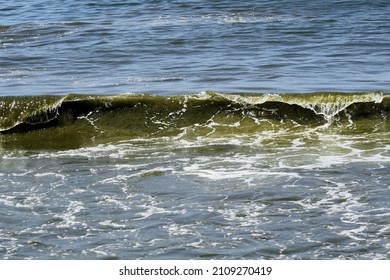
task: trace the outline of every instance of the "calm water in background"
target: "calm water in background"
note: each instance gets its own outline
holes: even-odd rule
[[[390,153],[389,128],[372,134],[340,133],[329,128],[321,130],[312,127],[294,132],[281,130],[213,137],[134,139],[72,149],[0,149],[0,259],[100,259],[104,258],[185,259],[219,258],[327,259],[340,258],[363,259],[389,259],[390,238]],[[64,95],[71,92],[93,94],[150,93],[158,95],[193,94],[206,90],[229,92],[295,92],[304,93],[316,91],[390,91],[390,4],[386,1],[200,1],[72,1],[0,1],[0,95]]]
[[[140,92],[162,94],[194,93],[202,90],[268,92],[352,91],[385,90],[389,88],[389,19],[390,7],[387,1],[282,1],[155,1],[35,1],[0,1],[1,24],[0,37],[0,95],[28,95],[80,93],[111,93]]]

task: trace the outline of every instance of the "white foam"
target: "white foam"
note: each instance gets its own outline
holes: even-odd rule
[[[266,205],[261,203],[255,202],[249,202],[251,203],[241,205],[234,207],[229,207],[220,209],[216,209],[212,207],[208,207],[208,212],[215,212],[219,214],[228,221],[239,223],[241,227],[246,227],[246,226],[250,227],[256,224],[259,224],[262,219],[264,215],[264,212],[267,207]]]
[[[38,173],[33,175],[37,178],[46,178],[44,177],[57,178],[61,180],[61,181],[65,181],[66,177],[66,175],[58,173],[52,172],[46,172],[42,173]]]
[[[153,26],[178,25],[208,24],[217,24],[219,25],[230,24],[265,23],[270,22],[291,21],[299,19],[294,17],[288,16],[277,16],[266,14],[259,14],[252,12],[248,12],[242,13],[220,13],[199,15],[195,16],[189,15],[182,15],[176,16],[162,15],[150,21]]]
[[[187,228],[189,226],[185,226],[174,223],[170,223],[170,224],[162,226],[162,229],[167,230],[168,234],[173,237],[193,235],[195,234],[194,231],[191,230]]]
[[[111,220],[106,220],[98,223],[103,226],[119,229],[121,228],[125,228],[128,226],[121,224],[119,224]]]
[[[82,222],[78,221],[77,220],[77,215],[78,215],[82,212],[87,209],[84,203],[80,201],[71,201],[69,205],[64,213],[55,215],[54,217],[59,218],[63,220],[63,222],[58,224],[57,227],[60,228],[66,228],[71,227],[77,225],[83,224]]]
[[[221,168],[212,170],[206,169],[195,169],[199,166],[194,166],[190,167],[184,167],[184,171],[186,171],[186,175],[196,175],[200,177],[213,181],[230,179],[245,178],[251,176],[259,175],[257,172],[248,170],[239,170],[225,169]]]
[[[364,225],[360,226],[360,227],[348,230],[341,231],[340,234],[341,235],[343,235],[355,240],[359,241],[364,240],[366,239],[364,235],[364,232],[367,228],[368,227]]]
[[[125,211],[128,211],[130,208],[131,210],[131,205],[130,205],[125,201],[121,199],[119,199],[114,196],[107,195],[103,195],[103,196],[96,198],[98,200],[97,204],[106,206],[108,205],[118,207]],[[128,197],[130,199],[131,197],[132,196]]]
[[[187,211],[186,209],[176,210],[169,209],[169,210],[159,206],[160,204],[153,197],[149,197],[149,201],[144,201],[146,202],[139,207],[142,208],[146,211],[140,212],[136,215],[139,216],[134,219],[135,220],[144,220],[156,215],[162,215],[160,214],[167,215],[184,215]]]

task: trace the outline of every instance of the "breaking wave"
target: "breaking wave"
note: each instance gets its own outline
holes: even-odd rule
[[[339,129],[343,133],[354,133],[373,132],[379,130],[387,130],[386,122],[389,114],[390,96],[381,92],[357,93],[321,93],[299,94],[232,94],[212,92],[202,92],[197,94],[187,95],[161,96],[142,94],[96,95],[40,96],[0,97],[0,127],[2,144],[23,138],[23,141],[38,141],[52,138],[56,141],[82,141],[81,146],[90,143],[90,139],[105,141],[126,140],[138,138],[181,137],[192,139],[199,137],[217,137],[230,135],[231,137],[267,131],[292,131],[310,129]]]

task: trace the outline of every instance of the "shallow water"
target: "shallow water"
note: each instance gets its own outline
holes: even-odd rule
[[[200,140],[196,142],[157,140],[152,143],[131,142],[54,152],[11,152],[2,155],[1,193],[0,198],[2,209],[1,253],[5,259],[36,258],[63,258],[188,259],[217,258],[328,259],[333,258],[370,259],[374,258],[385,259],[389,257],[389,163],[389,133],[379,133],[373,141],[362,136],[346,137],[324,132],[298,137],[287,143],[282,132],[275,135],[259,135],[253,139],[222,139]],[[368,140],[371,147],[365,148]]]

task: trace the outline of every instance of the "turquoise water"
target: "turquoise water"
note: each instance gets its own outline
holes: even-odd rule
[[[0,258],[5,259],[390,259],[390,190],[389,185],[390,155],[389,98],[390,4],[384,1],[211,1],[0,1]]]

